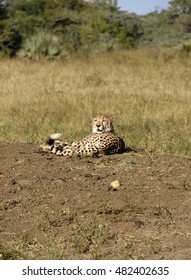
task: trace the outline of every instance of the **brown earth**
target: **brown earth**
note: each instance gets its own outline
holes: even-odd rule
[[[19,143],[0,143],[0,160],[1,164],[0,177],[0,259],[191,259],[191,160],[179,157],[141,152],[99,157],[100,158],[77,158],[59,157],[52,154],[38,153],[38,145]],[[115,180],[119,180],[120,184],[118,189],[114,190],[110,187],[110,183]]]

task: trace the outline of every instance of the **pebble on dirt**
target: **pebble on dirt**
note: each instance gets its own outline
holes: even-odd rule
[[[118,180],[116,180],[112,182],[111,183],[110,185],[112,189],[116,191],[117,190],[118,190],[121,184],[120,183]]]

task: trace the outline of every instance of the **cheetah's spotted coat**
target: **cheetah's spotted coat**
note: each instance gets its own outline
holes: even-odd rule
[[[79,155],[77,156],[86,155],[91,156],[99,154],[107,154],[105,155],[111,154],[120,153],[125,150],[125,145],[123,140],[114,134],[113,122],[111,118],[101,115],[93,118],[92,125],[92,134],[91,134],[80,141],[76,141],[71,143],[63,142],[56,140],[62,135],[58,133],[51,135],[49,139],[46,143],[47,144],[42,146],[43,150],[49,150],[57,155],[66,156]]]

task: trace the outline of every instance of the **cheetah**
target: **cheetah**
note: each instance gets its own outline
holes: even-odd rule
[[[114,130],[113,123],[112,119],[104,115],[99,115],[92,119],[92,133],[81,140],[70,143],[71,142],[62,142],[58,140],[61,136],[60,132],[51,135],[46,143],[40,147],[45,151],[48,150],[57,155],[62,156],[70,156],[74,155],[81,156],[85,155],[86,156],[92,156],[100,154],[110,155],[109,154],[121,153],[125,151],[125,144],[123,140],[119,137],[114,134]]]

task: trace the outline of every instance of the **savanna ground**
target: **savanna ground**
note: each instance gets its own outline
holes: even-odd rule
[[[43,62],[35,63],[10,60],[1,61],[0,84],[0,108],[1,112],[0,129],[0,159],[1,164],[0,177],[0,259],[191,259],[191,120],[191,60],[187,57],[173,57],[168,53],[160,53],[156,50],[133,51],[103,54],[87,55],[82,57],[70,58],[61,62]],[[58,157],[54,155],[39,152],[38,146],[50,133],[58,131],[63,133],[63,139],[70,141],[79,139],[90,133],[92,116],[102,113],[113,117],[116,133],[122,137],[128,146],[137,149],[137,153],[131,152],[118,155],[78,158]],[[113,180],[119,180],[121,186],[115,191],[109,186]]]

